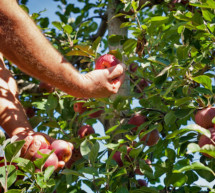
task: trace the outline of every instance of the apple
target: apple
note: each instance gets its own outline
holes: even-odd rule
[[[95,131],[92,126],[88,125],[84,125],[78,129],[78,136],[81,138],[83,138],[91,134],[94,134],[95,132]]]
[[[205,146],[206,145],[211,145],[212,147],[215,146],[212,142],[211,140],[213,140],[215,143],[215,128],[211,128],[207,129],[209,130],[211,134],[211,138],[210,139],[204,135],[201,135],[199,139],[198,143],[201,148]],[[211,156],[205,153],[202,154],[205,155],[207,157],[211,158]]]
[[[118,64],[121,63],[120,60],[117,59],[114,55],[110,54],[105,54],[101,56],[96,60],[95,67],[95,69],[102,69],[109,68]]]
[[[57,155],[53,152],[48,158],[45,163],[43,169],[45,169],[49,166],[54,166],[56,171],[58,167],[58,159]],[[49,149],[40,149],[39,151],[44,154],[50,154],[51,150]],[[33,161],[39,158],[42,158],[42,156],[37,153],[33,156],[32,161],[33,159]]]
[[[97,118],[101,116],[102,113],[104,113],[104,108],[102,107],[98,108],[101,109],[89,115],[89,117],[93,118]]]
[[[142,179],[138,179],[137,181],[139,186],[141,187],[145,186],[146,188],[148,185],[146,181]]]
[[[135,173],[138,175],[144,175],[141,171],[139,167],[139,164],[138,164],[135,170]],[[147,159],[145,160],[144,160],[146,164],[150,166],[151,167],[152,167],[151,164],[151,160]]]
[[[113,156],[113,158],[112,156],[113,160],[115,160],[118,165],[118,166],[122,167],[123,165],[123,163],[121,157],[121,152],[120,151],[116,151]]]
[[[148,82],[144,79],[141,79],[138,83],[137,85],[139,85],[135,87],[135,92],[137,93],[141,93],[144,89],[145,88],[149,86]]]
[[[115,160],[119,167],[122,167],[123,166],[123,162],[121,158],[121,154],[123,154],[119,151],[116,151],[113,156],[112,159]],[[130,162],[131,161],[133,161],[133,158],[130,157],[129,154],[132,149],[132,148],[127,146],[126,149],[127,147],[127,152],[125,156],[124,157],[126,160]]]
[[[42,92],[46,92],[50,93],[54,92],[55,88],[50,84],[44,82],[40,82],[39,87],[39,92],[44,93]]]
[[[154,130],[153,130],[149,133],[143,136],[140,140],[141,141],[143,141],[145,145],[150,146],[156,145],[158,142],[160,138],[159,133],[160,132],[156,129]],[[146,131],[144,130],[142,130],[144,131],[140,132],[140,137],[142,132]]]
[[[131,63],[129,66],[130,73],[131,72],[136,72],[138,68],[138,64],[136,63]]]
[[[77,161],[81,159],[82,157],[81,153],[79,148],[74,148],[72,152],[72,155],[68,162],[65,163],[65,167],[67,168],[71,168],[72,164]]]
[[[215,116],[215,107],[208,107],[197,111],[197,113],[195,115],[195,120],[196,124],[200,125],[202,127],[207,129],[212,127],[215,125],[212,122],[212,120]]]
[[[143,115],[139,114],[136,114],[132,116],[128,122],[128,124],[134,125],[137,127],[132,128],[132,131],[137,131],[137,130],[139,126],[147,121],[147,117]]]
[[[32,136],[34,137],[32,138],[34,138],[31,144],[35,143],[33,142],[37,140],[41,142],[40,150],[41,149],[48,149],[50,147],[50,143],[45,137],[41,135],[36,134]]]
[[[33,107],[26,107],[25,110],[26,114],[28,118],[31,118],[35,116],[35,111]]]
[[[86,102],[78,102],[74,103],[74,105],[73,107],[74,111],[79,113],[80,114],[85,113],[83,112],[87,111],[87,107],[83,106],[85,103]],[[87,100],[85,99],[79,99],[79,98],[76,100]]]
[[[67,142],[63,140],[56,140],[52,142],[50,148],[50,149],[54,150],[54,151],[57,156],[59,161],[62,161],[67,162],[70,158],[72,155],[72,149],[71,145]]]

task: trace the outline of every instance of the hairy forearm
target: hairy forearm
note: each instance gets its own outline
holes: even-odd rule
[[[18,5],[15,0],[1,0],[0,5],[0,50],[5,57],[17,65],[20,69],[28,74],[45,82],[51,83],[55,86],[71,95],[78,96],[82,95],[81,90],[82,85],[80,80],[81,76],[73,67],[70,63],[66,61],[63,57],[49,42],[43,35],[34,23],[30,18]]]

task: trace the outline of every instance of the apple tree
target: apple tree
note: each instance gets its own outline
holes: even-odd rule
[[[73,192],[125,193],[184,193],[215,192],[214,182],[215,176],[215,155],[214,102],[215,22],[215,4],[213,0],[154,0],[150,1],[142,0],[78,0],[74,2],[66,0],[54,0],[58,7],[56,14],[60,20],[51,22],[49,17],[43,17],[43,12],[29,14],[44,34],[56,49],[63,54],[80,73],[85,73],[95,69],[95,62],[100,55],[111,54],[126,65],[126,79],[118,94],[107,98],[96,99],[92,98],[76,98],[46,84],[42,86],[39,81],[23,73],[8,61],[5,61],[17,81],[20,91],[20,100],[25,108],[31,124],[35,131],[44,132],[57,139],[63,139],[70,142],[74,145],[72,156],[64,168],[59,171],[54,171],[53,165],[44,169],[44,164],[49,155],[41,154],[42,158],[32,161],[19,157],[19,151],[24,141],[5,140],[3,133],[0,140],[5,157],[0,162],[0,181],[2,189],[8,192],[58,192],[62,193]],[[28,0],[19,0],[20,5],[28,14]],[[43,168],[38,172],[37,168]]]

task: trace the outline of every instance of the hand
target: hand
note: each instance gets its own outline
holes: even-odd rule
[[[84,75],[83,76],[82,83],[83,97],[88,97],[99,98],[108,97],[112,95],[117,93],[124,80],[125,76],[125,71],[124,73],[125,65],[123,64],[118,64],[118,65],[111,67],[107,69],[97,70],[92,71]]]
[[[25,132],[19,133],[17,134],[18,138],[17,140],[22,140],[24,139],[26,141],[21,151],[21,157],[31,160],[36,153],[41,149],[48,149],[51,143],[55,141],[56,140],[47,135],[43,133],[35,132],[30,131],[32,132],[28,133],[23,133]],[[59,161],[58,164],[58,170],[62,169],[65,166],[65,162],[63,161]],[[71,147],[72,149],[72,146],[69,142],[69,144]]]

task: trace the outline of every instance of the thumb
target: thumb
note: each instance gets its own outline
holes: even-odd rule
[[[107,77],[111,80],[116,79],[123,75],[125,70],[125,64],[121,63],[122,64],[118,64],[115,66],[108,68],[109,72],[109,77]]]

